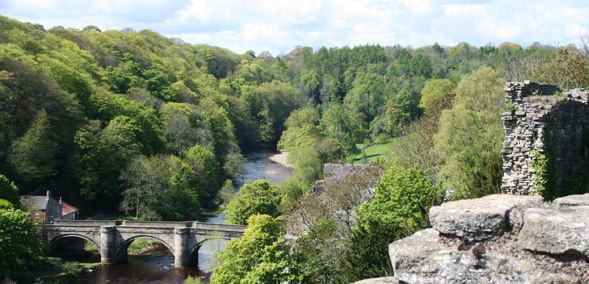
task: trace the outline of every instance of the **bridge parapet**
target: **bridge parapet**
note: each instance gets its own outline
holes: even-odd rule
[[[247,227],[239,225],[205,223],[193,221],[169,222],[159,222],[116,220],[82,220],[70,221],[60,220],[52,224],[42,225],[44,237],[51,242],[64,238],[73,237],[85,239],[96,245],[101,255],[102,262],[106,264],[115,264],[127,259],[127,249],[134,239],[141,238],[150,238],[158,241],[165,245],[174,255],[176,267],[189,267],[198,261],[198,248],[216,232],[222,233],[224,239],[240,238]]]

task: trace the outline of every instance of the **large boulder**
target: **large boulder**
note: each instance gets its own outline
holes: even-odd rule
[[[477,199],[453,201],[445,203],[440,206],[431,207],[429,214],[429,219],[433,228],[443,234],[458,237],[469,242],[473,242],[494,239],[503,235],[505,231],[509,230],[509,214],[514,207],[521,206],[528,206],[532,204],[538,204],[542,202],[543,198],[539,196],[520,196],[500,194],[496,194]]]
[[[553,202],[554,204],[562,206],[589,206],[589,193],[581,195],[571,195],[555,199]]]
[[[513,256],[508,253],[508,249],[488,250],[483,246],[474,246],[468,250],[458,250],[457,246],[443,245],[437,231],[433,229],[427,229],[418,232],[407,238],[393,242],[389,247],[389,252],[396,278],[402,283],[518,283],[577,283],[580,278],[564,273],[544,270],[530,258]]]
[[[548,209],[530,208],[525,211],[524,224],[518,236],[518,244],[525,249],[553,254],[575,253],[584,255],[589,258],[589,206],[575,206],[571,207],[558,209]]]

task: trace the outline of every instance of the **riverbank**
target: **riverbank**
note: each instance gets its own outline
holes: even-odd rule
[[[287,158],[288,152],[280,152],[279,154],[275,154],[269,157],[268,159],[281,165],[288,168],[293,168],[293,165],[289,163],[288,164]]]

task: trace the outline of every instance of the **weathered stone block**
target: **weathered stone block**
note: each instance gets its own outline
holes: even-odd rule
[[[563,206],[589,206],[589,193],[581,195],[571,195],[555,199],[552,203]]]
[[[574,253],[578,253],[589,257],[589,206],[575,206],[563,209],[543,209],[533,208],[525,210],[524,224],[518,236],[518,245],[529,250],[553,254]]]
[[[512,195],[496,194],[477,199],[448,202],[430,209],[429,218],[433,228],[444,234],[456,236],[469,241],[479,241],[497,238],[501,236],[508,229],[508,223],[509,213],[514,207],[543,202],[543,198],[539,196],[516,196]]]

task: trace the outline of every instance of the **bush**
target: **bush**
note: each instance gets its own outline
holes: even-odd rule
[[[31,277],[33,269],[39,262],[41,254],[39,248],[43,242],[41,240],[33,225],[29,220],[29,214],[18,210],[11,209],[9,210],[0,210],[0,275],[12,279],[17,280]]]
[[[203,283],[198,276],[192,277],[189,276],[185,281],[184,284],[201,284]]]
[[[62,266],[63,272],[66,274],[71,276],[75,276],[81,274],[83,271],[83,267],[81,266],[76,262],[65,262]]]

